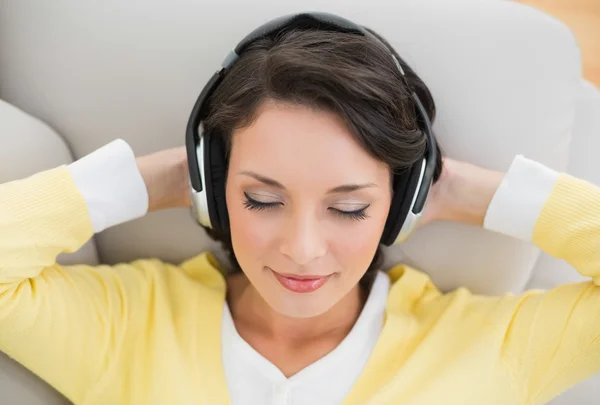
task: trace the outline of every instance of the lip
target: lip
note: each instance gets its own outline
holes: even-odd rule
[[[280,274],[269,268],[272,272],[279,283],[288,290],[298,293],[308,293],[316,291],[324,285],[328,281],[331,276],[304,275],[304,276],[288,274]]]

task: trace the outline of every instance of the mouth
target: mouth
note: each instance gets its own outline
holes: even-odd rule
[[[324,285],[332,275],[323,276],[313,275],[304,275],[282,274],[278,273],[267,267],[266,269],[270,270],[281,285],[288,290],[298,293],[308,293],[316,291]]]

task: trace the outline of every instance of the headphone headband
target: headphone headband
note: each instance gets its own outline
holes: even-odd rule
[[[196,219],[200,224],[212,228],[225,226],[227,222],[220,217],[208,193],[212,193],[212,186],[206,172],[211,169],[205,165],[210,159],[210,148],[201,141],[208,135],[203,132],[201,137],[199,129],[207,113],[207,101],[231,68],[252,43],[262,38],[274,38],[288,31],[298,29],[309,29],[338,32],[366,36],[372,39],[389,51],[407,87],[411,92],[419,123],[427,138],[427,156],[418,164],[411,183],[414,188],[411,195],[402,196],[411,199],[405,219],[398,218],[395,222],[389,222],[394,218],[388,219],[381,242],[387,246],[405,240],[414,228],[423,210],[433,179],[437,157],[437,150],[430,120],[424,107],[417,95],[409,86],[400,62],[390,47],[363,27],[347,19],[330,13],[313,12],[288,15],[274,19],[258,27],[243,38],[224,60],[220,69],[215,72],[201,92],[193,108],[186,130],[186,141],[193,207]]]

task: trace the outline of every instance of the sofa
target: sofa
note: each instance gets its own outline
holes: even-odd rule
[[[341,0],[213,1],[166,0],[82,2],[74,0],[3,0],[0,12],[0,183],[22,178],[38,171],[68,163],[119,137],[126,140],[138,155],[183,144],[188,115],[200,89],[233,45],[255,26],[275,16],[309,10],[334,12],[370,27],[385,36],[430,87],[439,111],[433,128],[446,155],[498,170],[506,169],[516,154],[523,154],[557,170],[566,171],[600,185],[600,165],[595,152],[600,149],[600,90],[581,78],[581,56],[575,38],[563,23],[530,7],[506,1],[462,0],[373,0],[366,2]],[[522,242],[466,225],[439,223],[423,227],[406,243],[386,249],[385,266],[401,261],[425,271],[444,292],[463,286],[481,294],[517,293],[530,288],[548,289],[562,283],[581,280],[573,268]],[[101,232],[77,252],[59,257],[61,263],[111,264],[143,257],[156,257],[176,263],[207,249],[221,255],[219,248],[192,220],[187,209],[155,213]],[[5,355],[0,355],[0,405],[68,404],[61,395]],[[552,404],[596,404],[600,395],[600,375],[582,383],[553,400]]]

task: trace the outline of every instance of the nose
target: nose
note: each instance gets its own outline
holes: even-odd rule
[[[290,218],[284,230],[280,246],[280,252],[299,265],[306,265],[316,259],[325,255],[327,248],[325,239],[319,225],[319,221],[310,215],[296,215],[294,218]]]

